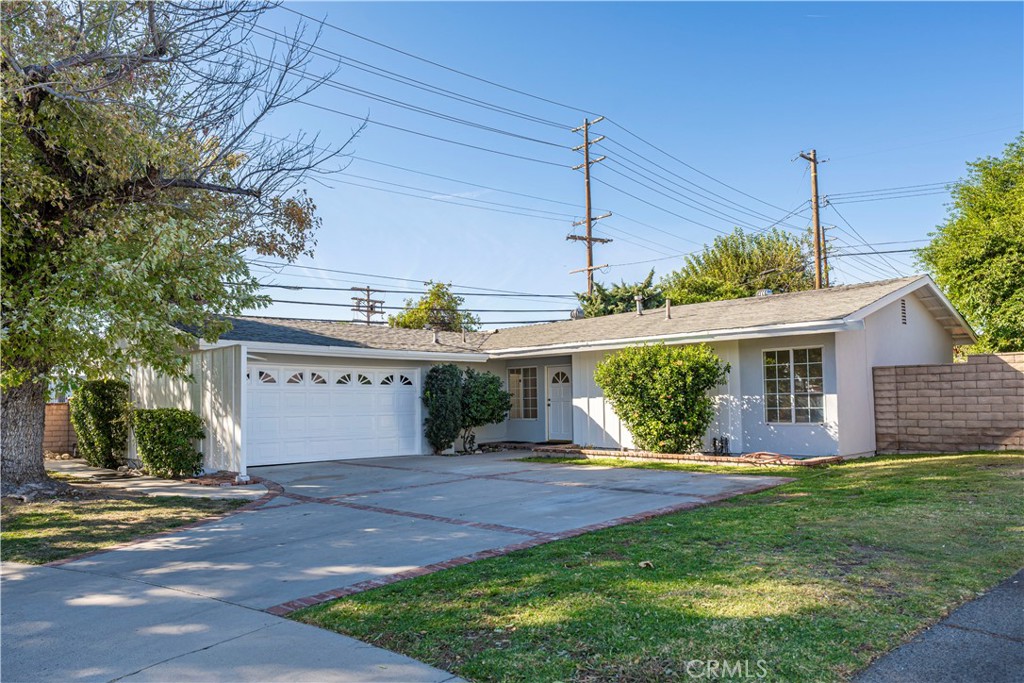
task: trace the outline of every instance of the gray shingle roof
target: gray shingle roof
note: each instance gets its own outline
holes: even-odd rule
[[[388,350],[458,353],[480,353],[480,344],[487,335],[476,333],[468,333],[464,342],[462,333],[438,332],[439,343],[434,343],[433,331],[425,330],[411,330],[324,320],[291,319],[251,316],[227,317],[234,327],[221,336],[222,340],[295,344]]]
[[[220,338],[227,340],[332,346],[370,349],[460,353],[485,353],[520,348],[690,334],[789,324],[838,321],[919,279],[915,276],[841,287],[672,307],[671,318],[666,319],[664,308],[645,311],[643,316],[627,313],[595,318],[504,328],[492,333],[438,333],[440,343],[434,343],[433,331],[412,330],[320,320],[287,319],[250,316],[228,318],[235,327]]]
[[[664,308],[648,310],[638,317],[635,312],[585,319],[501,329],[486,340],[483,348],[488,351],[566,344],[675,335],[799,323],[838,321],[921,278],[915,276],[840,287],[678,306],[672,306],[670,319],[666,319]]]

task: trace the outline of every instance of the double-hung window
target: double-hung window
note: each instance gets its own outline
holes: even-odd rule
[[[526,367],[522,368],[512,368],[508,370],[508,390],[512,395],[512,406],[509,415],[510,419],[537,419],[538,415],[537,372],[537,367]]]
[[[818,347],[763,351],[765,417],[768,423],[824,423],[824,403],[822,349]]]

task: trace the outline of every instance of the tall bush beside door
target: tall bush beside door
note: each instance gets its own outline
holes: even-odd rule
[[[445,364],[432,367],[427,373],[424,382],[423,402],[429,413],[424,422],[427,440],[437,455],[452,446],[460,431],[462,422],[462,405],[461,400],[462,372],[455,364]]]
[[[677,346],[656,345],[627,347],[609,356],[596,367],[595,379],[620,418],[630,431],[637,446],[648,451],[666,453],[685,453],[697,450],[715,415],[715,404],[708,392],[724,382],[730,366],[722,362],[707,345]]]
[[[70,419],[78,438],[78,450],[89,464],[98,467],[115,468],[124,463],[130,421],[129,386],[127,382],[111,379],[86,381],[73,394],[69,401]]]
[[[472,452],[475,448],[474,430],[478,427],[503,421],[511,408],[511,395],[503,389],[501,379],[492,373],[468,369],[464,372],[453,363],[433,366],[427,373],[424,383],[423,402],[429,413],[425,421],[426,436],[436,455],[452,447],[457,438],[461,437],[464,452]]]

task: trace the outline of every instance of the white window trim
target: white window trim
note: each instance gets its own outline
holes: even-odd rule
[[[826,395],[824,384],[825,376],[825,354],[823,345],[811,345],[807,346],[761,348],[760,352],[761,384],[761,394],[763,406],[763,419],[765,425],[784,427],[790,426],[804,428],[824,425],[828,420],[827,401],[823,400]],[[822,422],[798,422],[794,419],[796,414],[794,385],[795,375],[793,368],[793,351],[798,350],[810,350],[815,349],[821,350],[822,378]],[[791,420],[786,422],[769,421],[768,414],[767,395],[765,391],[765,376],[764,353],[777,351],[788,351],[790,355],[789,365],[790,369],[789,375],[790,387],[789,395],[793,400],[793,404],[790,409]]]
[[[510,389],[511,385],[509,376],[512,371],[521,371],[531,369],[535,371],[536,393],[534,397],[536,404],[535,408],[536,416],[531,418],[525,417],[511,417],[511,410],[509,420],[513,421],[537,422],[540,418],[540,379],[539,366],[520,366],[506,369],[506,389]],[[525,413],[524,395],[520,395],[520,414]]]

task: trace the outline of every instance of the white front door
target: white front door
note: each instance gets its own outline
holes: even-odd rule
[[[572,441],[573,437],[572,416],[572,399],[571,366],[549,366],[546,371],[547,421],[547,439],[554,441]]]

